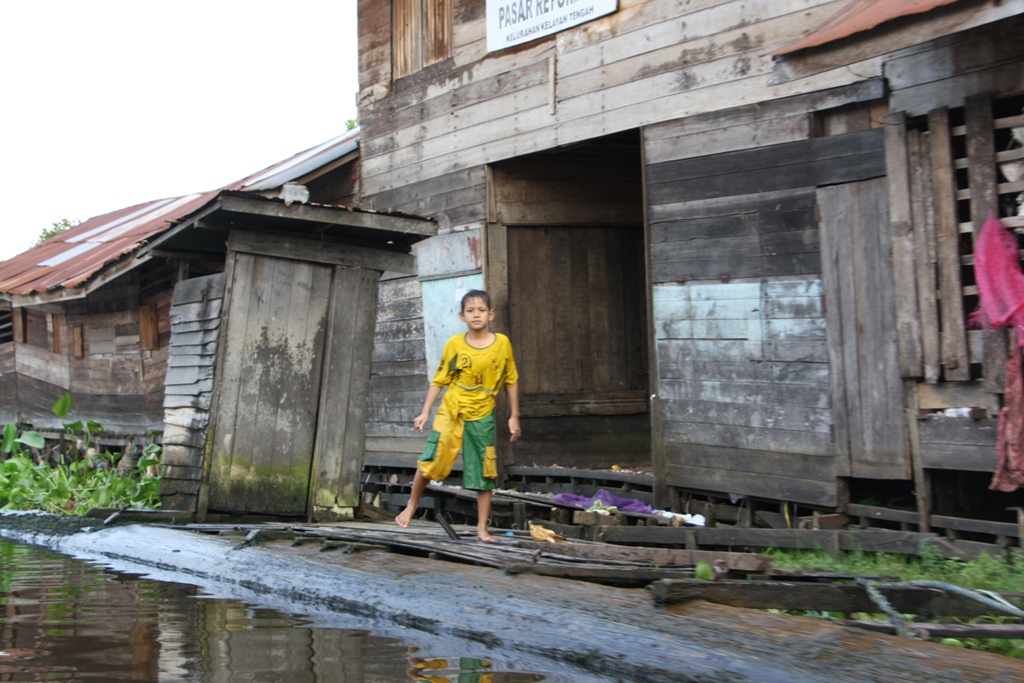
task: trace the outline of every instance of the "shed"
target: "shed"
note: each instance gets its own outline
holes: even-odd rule
[[[0,314],[0,380],[6,388],[0,403],[4,418],[52,431],[61,428],[49,406],[69,389],[75,398],[76,413],[104,423],[107,443],[122,444],[161,429],[165,449],[161,494],[165,507],[206,515],[206,511],[316,517],[338,513],[355,504],[362,462],[366,399],[380,274],[415,272],[410,245],[437,232],[429,220],[356,209],[358,130],[319,145],[217,191],[148,203],[98,217],[0,265],[0,293],[12,306]]]

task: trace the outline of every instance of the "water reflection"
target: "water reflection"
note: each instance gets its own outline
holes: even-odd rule
[[[365,631],[315,627],[296,617],[227,600],[203,597],[197,588],[113,574],[95,566],[38,549],[0,542],[0,681],[202,681],[206,683],[260,682],[360,683],[411,680],[487,683],[539,681],[540,675],[492,671],[491,663],[479,659],[427,657],[397,639],[377,636]]]
[[[493,664],[489,661],[476,658],[460,657],[451,659],[443,658],[425,658],[418,656],[420,649],[410,646],[408,660],[410,667],[407,673],[413,680],[425,683],[479,683],[526,683],[543,680],[544,677],[538,674],[515,672],[493,672]]]

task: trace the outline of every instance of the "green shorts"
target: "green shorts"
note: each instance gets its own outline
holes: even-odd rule
[[[479,420],[467,421],[454,416],[442,405],[438,412],[426,447],[418,462],[418,469],[430,480],[441,481],[448,477],[460,450],[463,456],[463,487],[470,490],[494,490],[497,473],[495,447],[495,425],[493,413]]]

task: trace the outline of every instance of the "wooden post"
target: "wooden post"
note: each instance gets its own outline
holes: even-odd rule
[[[968,97],[965,102],[965,120],[969,186],[971,195],[970,208],[973,235],[975,242],[984,224],[990,215],[998,216],[997,178],[994,139],[994,124],[991,100],[991,94],[986,92]],[[983,384],[985,390],[991,393],[1003,393],[1005,384],[1005,365],[1008,353],[1008,347],[1005,331],[996,329],[984,331],[984,361]]]
[[[935,202],[937,254],[939,281],[939,289],[941,293],[942,363],[944,367],[946,381],[966,381],[970,379],[970,370],[963,309],[963,295],[960,272],[959,230],[956,201],[957,191],[952,153],[948,111],[944,108],[938,108],[928,113],[929,143],[932,171],[933,195]]]
[[[905,417],[910,449],[914,487],[919,519],[919,531],[925,533],[930,532],[930,518],[931,498],[930,481],[923,464],[923,454],[921,448],[919,426],[919,397],[915,382],[909,380],[905,382],[904,396],[906,404],[905,411]]]
[[[15,343],[27,343],[26,335],[24,309],[20,308],[12,308],[12,319],[13,335]]]

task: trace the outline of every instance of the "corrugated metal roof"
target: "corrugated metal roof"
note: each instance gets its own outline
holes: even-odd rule
[[[272,189],[300,177],[355,150],[358,146],[359,134],[356,130],[304,151],[215,191],[157,200],[125,208],[92,218],[38,246],[0,263],[0,295],[31,295],[61,288],[68,290],[81,286],[106,267],[138,249],[148,240],[164,232],[181,219],[197,211],[214,199],[222,191],[246,190],[251,191]]]
[[[900,17],[929,11],[941,6],[951,4],[958,0],[854,0],[850,4],[808,35],[769,53],[771,55],[783,55],[803,49],[822,45],[875,27],[885,22]]]

